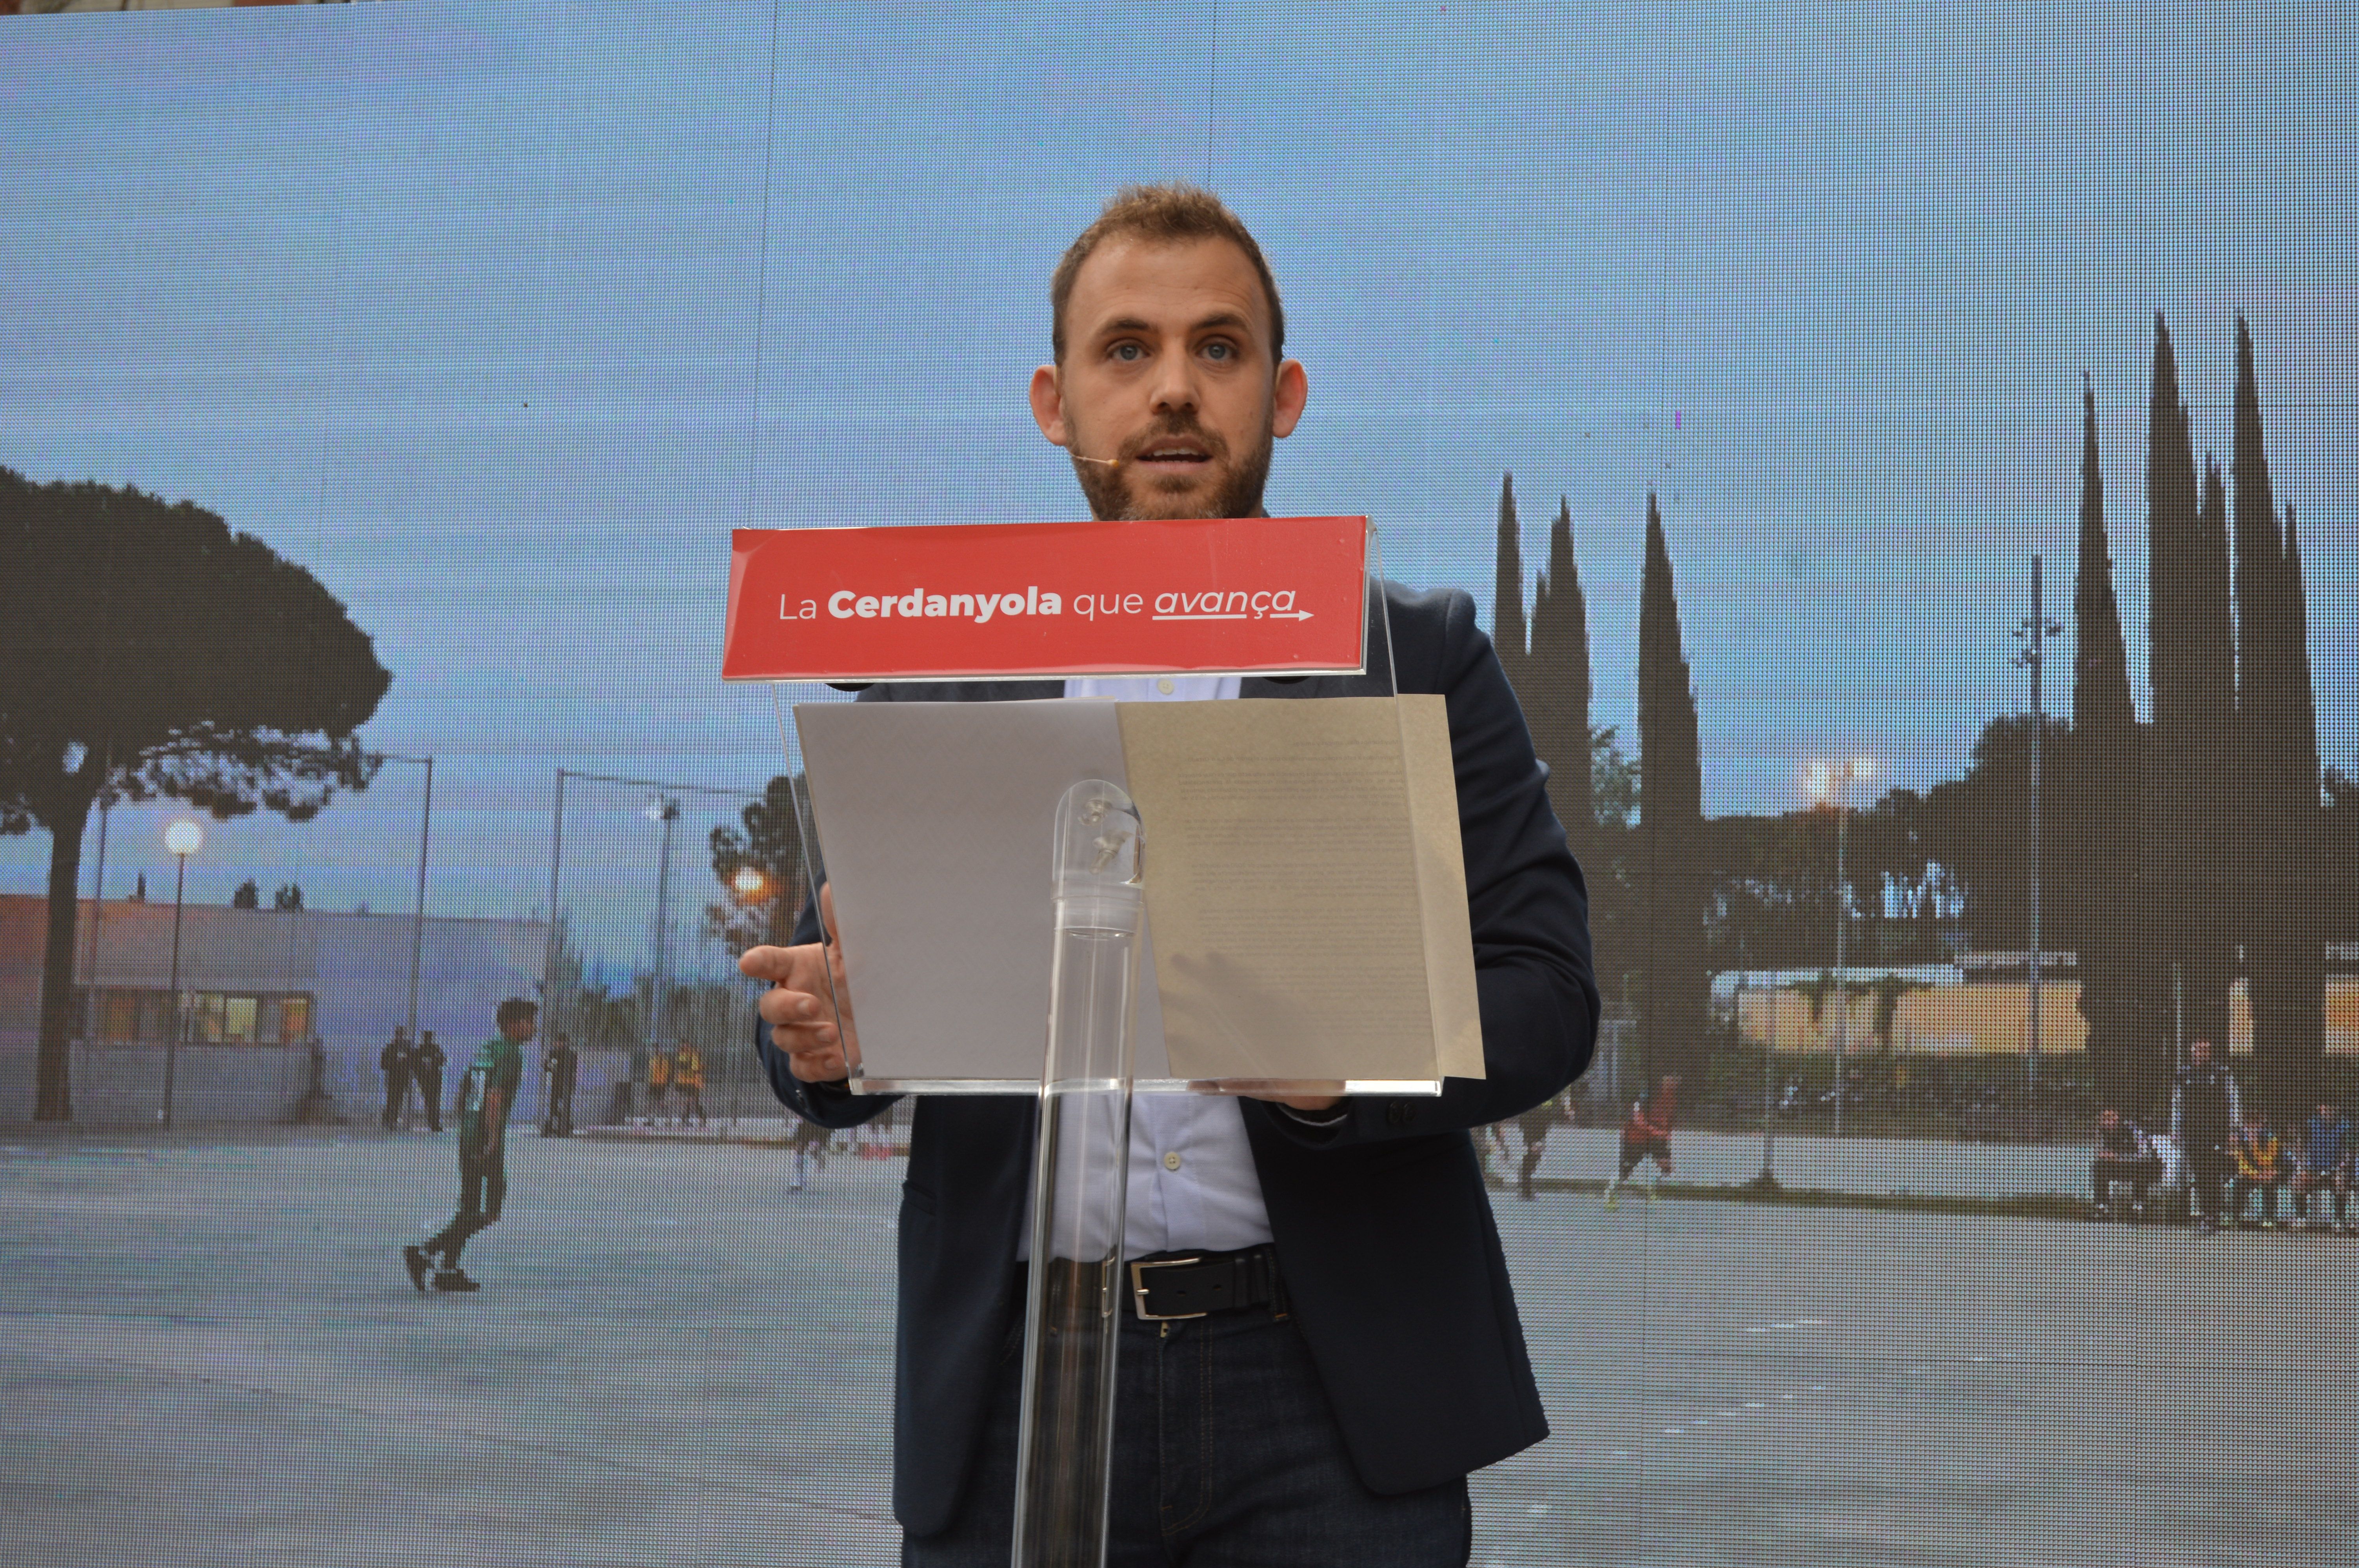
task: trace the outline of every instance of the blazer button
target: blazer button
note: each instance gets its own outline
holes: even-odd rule
[[[1415,1108],[1404,1101],[1396,1101],[1387,1108],[1386,1120],[1389,1125],[1397,1128],[1405,1128],[1411,1124],[1415,1116]]]

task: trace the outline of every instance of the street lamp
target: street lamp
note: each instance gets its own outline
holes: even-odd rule
[[[1843,762],[1811,762],[1805,772],[1808,786],[1813,796],[1834,806],[1838,820],[1838,857],[1836,871],[1836,957],[1833,982],[1837,1010],[1835,1053],[1834,1136],[1843,1136],[1846,1083],[1848,1000],[1843,975],[1847,964],[1848,894],[1846,877],[1847,825],[1850,784],[1871,777],[1875,765],[1873,759],[1861,754]]]
[[[190,858],[201,849],[204,835],[199,823],[186,818],[171,822],[164,835],[165,847],[177,858],[175,905],[168,991],[170,1018],[159,1122],[166,1130],[171,1129],[174,1101],[177,1050],[184,1025],[179,981],[186,866]]]
[[[669,981],[669,875],[673,827],[681,814],[679,799],[658,792],[651,797],[642,814],[661,827],[654,948],[655,992],[650,1013],[650,1046],[656,1046],[666,1038]]]
[[[732,887],[741,903],[751,905],[764,901],[768,895],[770,880],[759,867],[749,862],[739,869],[732,879]]]
[[[373,753],[379,762],[393,761],[422,765],[424,773],[420,834],[416,883],[407,1011],[409,1038],[418,1039],[419,975],[422,952],[423,914],[429,856],[435,758],[431,755],[419,756],[388,752]]]
[[[2042,684],[2046,638],[2061,634],[2063,627],[2045,616],[2042,602],[2042,558],[2036,551],[2031,559],[2032,613],[2019,622],[2011,633],[2025,643],[2011,662],[2030,671],[2032,721],[2030,773],[2027,989],[2027,1093],[2025,1110],[2027,1127],[2036,1124],[2041,1040],[2041,835],[2043,710]]]

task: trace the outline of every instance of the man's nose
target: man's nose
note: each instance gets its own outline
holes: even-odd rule
[[[1185,412],[1191,413],[1198,407],[1198,389],[1190,356],[1183,354],[1167,354],[1158,359],[1157,375],[1152,388],[1154,411],[1159,415]]]

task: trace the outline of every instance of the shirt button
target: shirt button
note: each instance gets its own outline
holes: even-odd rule
[[[1162,695],[1170,696],[1175,690],[1175,685],[1173,679],[1169,676],[1159,677],[1157,683],[1158,689]],[[1172,1168],[1177,1168],[1176,1163]]]
[[[1167,1169],[1175,1172],[1180,1169],[1182,1162],[1181,1156],[1176,1152],[1167,1152],[1163,1158],[1163,1163]]]

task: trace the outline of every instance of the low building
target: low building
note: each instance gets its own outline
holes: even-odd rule
[[[178,976],[187,1024],[174,1072],[174,1120],[190,1122],[291,1119],[310,1088],[310,1040],[317,1036],[326,1051],[321,1087],[346,1116],[383,1100],[377,1054],[396,1026],[409,1022],[413,946],[416,953],[416,1022],[436,1033],[451,1056],[451,1077],[493,1026],[494,1011],[504,997],[537,997],[549,934],[545,921],[264,909],[188,904],[181,913]],[[73,1096],[76,1121],[101,1124],[152,1123],[160,1106],[161,1060],[170,1032],[174,908],[169,903],[83,900],[78,912]],[[24,1123],[31,1114],[48,903],[38,896],[0,894],[0,1123]]]

